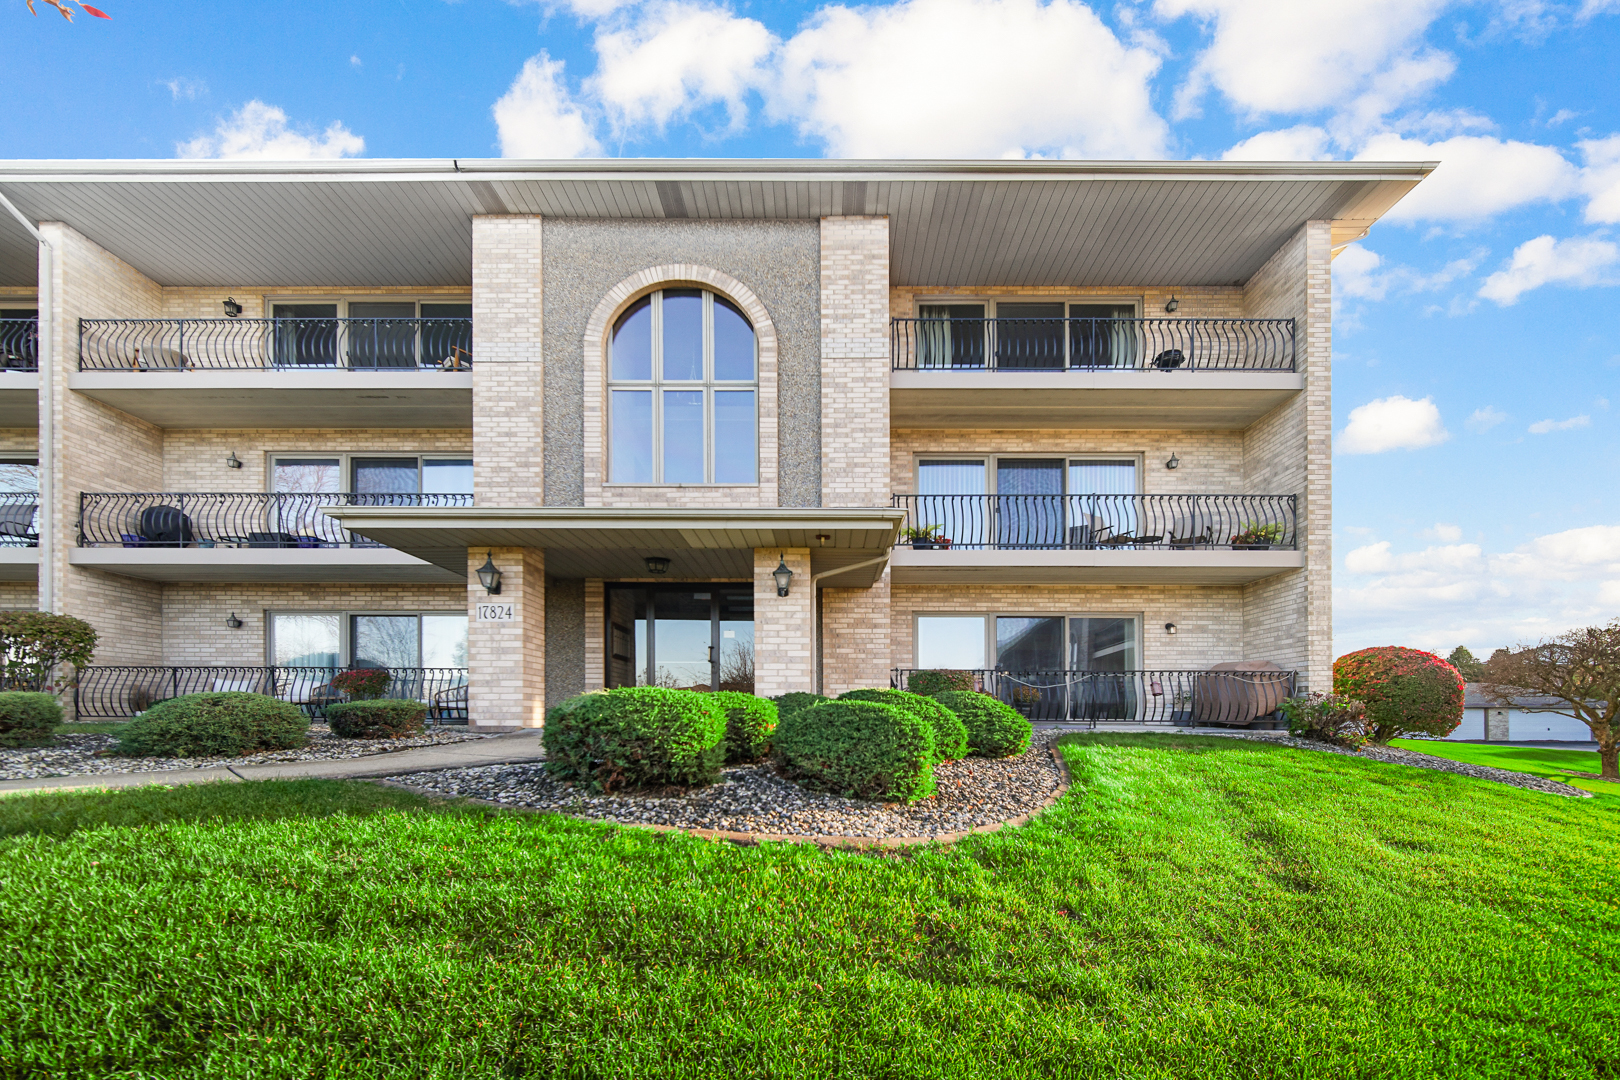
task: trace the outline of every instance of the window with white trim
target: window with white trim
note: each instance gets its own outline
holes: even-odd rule
[[[753,326],[737,305],[712,291],[693,288],[664,288],[636,300],[615,321],[609,349],[609,482],[624,484],[705,484],[750,485],[758,483],[758,442],[757,341]]]

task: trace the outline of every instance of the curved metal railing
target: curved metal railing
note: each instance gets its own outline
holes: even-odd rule
[[[1069,722],[1157,723],[1178,726],[1217,725],[1246,725],[1256,722],[1275,722],[1275,713],[1284,698],[1293,696],[1298,672],[1274,670],[1238,671],[1169,670],[1095,671],[968,669],[958,673],[973,679],[975,689],[1005,702],[1033,721]],[[891,686],[908,689],[912,676],[929,669],[896,668],[891,671]]]
[[[1296,497],[1291,495],[937,495],[895,494],[891,503],[907,512],[897,545],[924,549],[1035,550],[1152,549],[1183,550],[1263,550],[1296,548]]]
[[[79,370],[310,369],[380,370],[464,370],[471,365],[472,320],[468,318],[215,318],[207,319],[81,319],[79,325]]]
[[[260,693],[297,704],[313,718],[321,718],[327,705],[349,700],[348,696],[330,687],[334,676],[349,669],[344,667],[263,666],[96,666],[79,668],[74,692],[76,712],[79,719],[118,719],[136,715],[157,702],[186,694],[225,691]],[[429,706],[429,723],[467,721],[466,668],[387,668],[391,678],[383,697],[421,701]]]
[[[113,493],[85,492],[80,495],[79,546],[284,548],[378,547],[383,545],[351,534],[322,508],[344,506],[465,507],[473,505],[472,494],[277,493],[251,492],[209,493],[176,492],[154,493]]]
[[[1094,318],[896,318],[891,320],[891,359],[893,371],[1203,370],[1290,372],[1296,370],[1295,319],[1193,318],[1103,319]]]
[[[39,542],[39,496],[37,492],[0,492],[0,547],[37,547]]]
[[[38,318],[23,319],[0,319],[0,370],[37,371],[39,350]]]

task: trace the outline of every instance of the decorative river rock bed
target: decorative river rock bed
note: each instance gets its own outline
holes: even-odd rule
[[[34,779],[70,775],[159,772],[181,769],[361,758],[395,751],[489,738],[488,734],[472,733],[463,728],[432,728],[417,736],[399,739],[351,739],[334,736],[324,723],[311,724],[308,744],[301,749],[262,752],[238,757],[190,758],[102,756],[117,742],[114,736],[102,734],[58,734],[55,746],[23,748],[0,748],[0,780]]]

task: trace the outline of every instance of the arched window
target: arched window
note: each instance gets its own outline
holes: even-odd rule
[[[738,307],[713,292],[691,288],[667,288],[637,299],[620,315],[612,331],[609,373],[610,483],[663,484],[754,484],[758,482],[757,349],[754,329]]]

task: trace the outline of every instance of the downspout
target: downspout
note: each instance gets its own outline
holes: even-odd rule
[[[39,500],[41,508],[41,526],[39,537],[38,607],[42,612],[54,612],[54,582],[55,510],[53,498],[54,488],[54,397],[53,390],[55,369],[54,246],[15,206],[1,191],[0,203],[40,244],[40,272],[37,287],[37,304],[40,312],[41,331],[39,335],[38,378],[39,414],[37,442]]]
[[[822,592],[819,584],[823,578],[846,573],[888,561],[890,554],[886,552],[881,556],[858,563],[829,570],[812,576],[811,581],[813,600],[812,622],[814,693],[821,694],[823,687],[822,656],[821,638]]]

